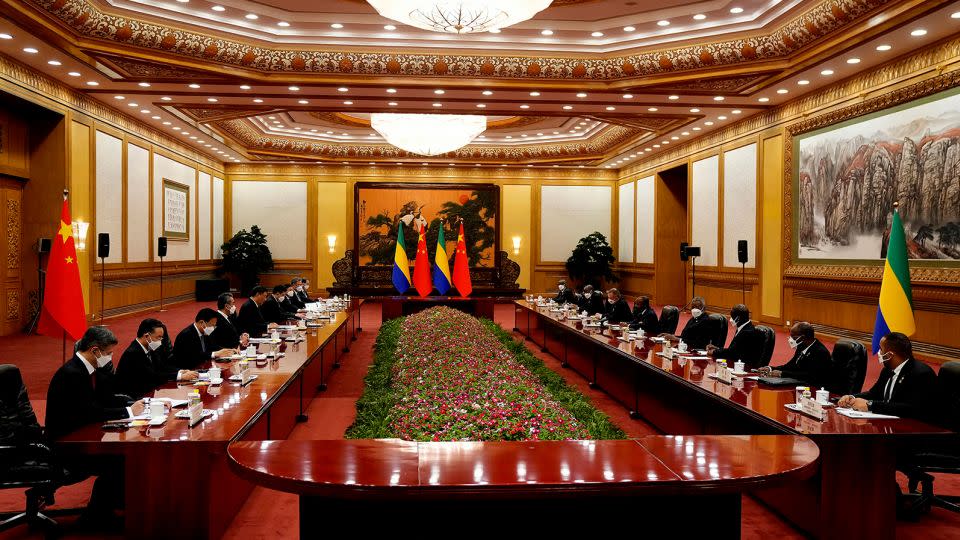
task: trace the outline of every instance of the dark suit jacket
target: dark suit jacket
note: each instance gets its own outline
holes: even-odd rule
[[[876,383],[867,391],[855,396],[874,401],[871,412],[925,420],[932,418],[936,413],[935,407],[936,387],[936,375],[931,368],[924,363],[910,358],[903,367],[894,387],[890,401],[884,401],[884,393],[887,383],[893,374],[893,370],[883,369]]]
[[[646,334],[655,335],[659,333],[659,322],[657,314],[651,307],[641,311],[635,304],[632,313],[632,321],[629,327],[634,330],[642,328]]]
[[[713,353],[714,358],[721,359],[740,360],[744,362],[748,368],[757,368],[761,365],[764,340],[763,334],[756,330],[751,322],[749,322],[735,334],[728,347],[718,349]]]
[[[714,329],[708,318],[708,314],[704,311],[699,318],[692,318],[688,320],[683,329],[679,337],[693,349],[705,349],[706,347],[714,337]]]
[[[285,311],[289,313],[296,314],[298,310],[303,308],[304,305],[300,303],[298,298],[294,295],[293,297],[285,297],[281,302],[281,306]]]
[[[798,379],[803,381],[814,387],[829,387],[832,382],[832,360],[830,352],[819,340],[815,340],[813,344],[806,346],[798,346],[792,359],[782,366],[774,368],[782,372],[783,377]]]
[[[576,293],[569,288],[565,288],[563,291],[559,291],[554,300],[559,304],[569,303],[573,304],[577,304]]]
[[[632,314],[626,301],[621,297],[618,301],[611,303],[607,301],[604,302],[604,316],[611,324],[630,322],[632,319]]]
[[[297,296],[304,305],[307,303],[311,303],[312,301],[308,294],[304,291],[300,290],[301,291],[295,291]]]
[[[281,324],[296,316],[284,308],[282,304],[279,302],[271,295],[267,299],[260,308],[263,318],[269,323],[274,323]]]
[[[218,311],[219,317],[218,323],[213,332],[209,337],[214,346],[214,350],[227,349],[234,349],[238,347],[240,342],[240,332],[237,327],[237,316],[233,316],[227,317]]]
[[[604,313],[604,300],[598,291],[594,291],[590,297],[581,295],[577,303],[579,311],[586,311],[590,314]]]
[[[248,299],[243,305],[237,316],[236,323],[237,330],[242,333],[246,332],[254,337],[262,336],[267,330],[268,321],[265,319],[261,309],[252,299]]]
[[[83,362],[74,355],[56,371],[48,387],[45,425],[47,434],[52,439],[57,439],[91,423],[124,418],[128,416],[125,399],[115,397],[115,384],[110,367],[95,370],[96,385],[94,386]]]
[[[176,368],[165,363],[155,356],[155,352],[145,352],[142,346],[135,339],[122,354],[116,367],[115,374],[116,387],[120,393],[139,399],[159,386],[171,380],[175,380],[178,372]]]
[[[211,359],[211,354],[216,350],[212,341],[205,335],[201,335],[193,323],[179,332],[174,342],[174,360],[177,368],[182,369],[195,370],[197,367]]]

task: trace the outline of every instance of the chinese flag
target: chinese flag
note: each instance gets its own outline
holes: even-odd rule
[[[43,303],[37,329],[37,333],[53,336],[60,336],[64,332],[75,340],[79,340],[87,328],[86,317],[71,218],[67,201],[64,197],[59,227],[53,239],[47,267]]]
[[[456,248],[456,255],[453,276],[453,283],[462,297],[466,297],[470,295],[472,291],[472,285],[469,271],[469,267],[464,231],[462,221],[460,224],[458,238]]]
[[[418,231],[418,240],[413,279],[414,286],[421,297],[426,297],[432,292],[433,286],[431,276],[431,267],[428,255],[424,227],[421,225]]]

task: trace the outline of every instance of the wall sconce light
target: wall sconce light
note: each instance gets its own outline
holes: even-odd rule
[[[327,236],[328,245],[329,251],[329,253],[334,253],[335,251],[337,236],[333,234]]]
[[[521,243],[521,237],[519,236],[515,236],[512,238],[513,244],[513,252],[515,255],[519,254]]]
[[[86,246],[85,243],[86,236],[89,228],[89,223],[81,221],[72,222],[73,233],[75,241],[75,246],[78,251],[85,251]]]

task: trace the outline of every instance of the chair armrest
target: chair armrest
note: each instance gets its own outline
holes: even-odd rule
[[[117,393],[119,394],[114,394],[114,397],[120,400],[121,400],[129,406],[136,402],[131,396],[125,394],[121,394]]]

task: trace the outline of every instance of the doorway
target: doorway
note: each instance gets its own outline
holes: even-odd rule
[[[688,166],[684,164],[657,173],[655,187],[655,220],[654,224],[655,274],[655,302],[660,305],[669,304],[683,306],[687,299],[686,287],[685,264],[680,258],[680,243],[686,241],[688,237],[687,215],[688,201]]]

